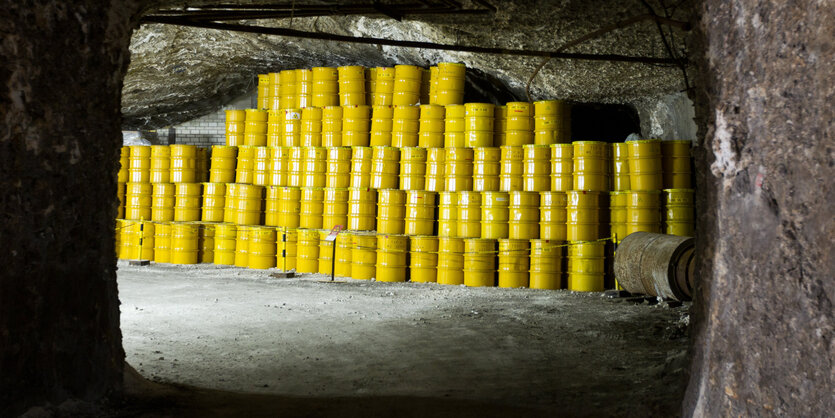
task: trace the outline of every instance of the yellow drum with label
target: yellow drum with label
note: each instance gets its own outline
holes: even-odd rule
[[[298,233],[296,229],[284,228],[277,228],[276,255],[276,267],[284,271],[296,270]]]
[[[351,170],[350,187],[370,187],[371,185],[372,160],[373,149],[369,147],[352,147],[352,163]]]
[[[324,200],[324,190],[320,188],[301,188],[301,200],[298,213],[299,219],[298,227],[306,229],[317,229],[322,228]]]
[[[353,188],[349,190],[348,213],[348,217],[347,228],[351,230],[362,231],[376,230],[377,191],[369,188]]]
[[[349,191],[344,189],[336,189],[326,188],[324,191],[324,200],[322,221],[323,228],[330,230],[340,224],[343,228],[347,225],[348,219],[348,205]]]
[[[473,150],[470,148],[446,148],[445,159],[445,191],[469,191],[473,189]]]
[[[482,192],[481,207],[481,228],[480,237],[494,239],[509,237],[509,196],[507,192],[494,192]]]
[[[567,215],[566,209],[567,203],[567,195],[563,192],[555,192],[548,191],[540,193],[540,239],[563,241],[567,239],[566,225]]]
[[[566,224],[568,241],[591,241],[601,238],[599,227],[600,220],[599,207],[599,192],[585,191],[575,191],[567,191],[567,220]]]
[[[445,148],[432,148],[427,150],[427,156],[425,182],[425,190],[439,192],[445,191]]]
[[[298,272],[305,273],[318,273],[319,265],[319,247],[320,231],[315,229],[297,229],[297,236],[296,259],[296,267]]]
[[[408,236],[404,235],[378,235],[377,241],[376,280],[383,282],[406,282],[406,277],[408,246]]]

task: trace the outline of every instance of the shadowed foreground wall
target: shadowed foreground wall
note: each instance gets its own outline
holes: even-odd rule
[[[31,405],[47,402],[58,403],[68,398],[95,399],[120,388],[124,354],[121,341],[113,243],[115,180],[121,135],[120,130],[120,83],[127,64],[131,16],[139,9],[133,1],[88,0],[71,2],[7,0],[0,2],[0,158],[0,308],[0,415],[7,416]]]
[[[793,2],[707,0],[701,9],[706,58],[703,70],[705,85],[698,111],[709,123],[704,143],[705,154],[699,156],[700,215],[698,249],[702,282],[694,318],[694,364],[684,408],[695,416],[827,416],[835,409],[833,390],[835,347],[833,343],[833,301],[835,297],[833,246],[835,231],[832,184],[835,180],[833,132],[835,117],[831,101],[835,91],[832,80],[835,7],[832,2],[810,0]]]

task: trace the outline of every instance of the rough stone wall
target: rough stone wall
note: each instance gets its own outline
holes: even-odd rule
[[[120,88],[127,65],[129,40],[139,1],[127,0],[81,0],[69,3],[60,1],[5,0],[0,7],[0,119],[0,244],[0,416],[14,415],[31,405],[49,402],[55,404],[69,398],[95,399],[120,388],[124,355],[121,342],[113,240],[117,162],[120,142]]]
[[[835,347],[833,340],[835,284],[833,277],[835,230],[832,201],[835,172],[835,113],[831,104],[835,90],[832,75],[835,40],[832,29],[835,9],[832,2],[808,0],[789,2],[706,0],[701,10],[704,89],[698,92],[697,111],[708,127],[697,162],[699,195],[698,243],[700,284],[695,305],[692,373],[684,406],[687,416],[830,416],[834,409]]]
[[[656,97],[652,97],[636,100],[635,105],[641,121],[641,133],[644,138],[656,138],[666,140],[673,140],[686,139],[695,140],[697,132],[697,127],[694,120],[695,112],[692,102],[685,93],[676,93]]]

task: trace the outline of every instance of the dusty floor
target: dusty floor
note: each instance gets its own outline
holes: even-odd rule
[[[677,415],[685,363],[687,308],[613,301],[594,294],[519,289],[475,288],[429,284],[387,283],[339,279],[343,283],[323,283],[324,276],[306,275],[293,279],[269,278],[269,272],[211,265],[193,266],[155,265],[135,268],[120,260],[118,276],[122,313],[122,329],[127,361],[144,377],[156,382],[181,384],[253,397],[235,401],[249,404],[272,397],[299,403],[290,415],[345,415],[345,405],[323,410],[321,406],[332,401],[387,404],[378,414],[416,415],[412,405],[436,401],[436,410],[423,410],[431,415],[454,410],[476,412],[467,405],[478,405],[490,415],[508,415],[515,411],[529,415],[594,416],[622,416]],[[370,410],[354,405],[360,413],[351,416],[366,416]],[[207,398],[216,398],[211,391],[202,392]],[[313,413],[305,405],[317,405]]]

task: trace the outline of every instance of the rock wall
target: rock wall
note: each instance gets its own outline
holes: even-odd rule
[[[788,2],[706,0],[701,9],[702,68],[704,79],[697,97],[697,114],[708,128],[701,142],[703,151],[697,158],[700,215],[698,221],[699,285],[691,333],[694,337],[692,371],[684,408],[688,416],[830,416],[835,408],[833,392],[835,373],[834,313],[835,278],[835,219],[832,202],[835,173],[835,112],[831,103],[835,92],[832,74],[835,55],[832,27],[835,9],[831,2],[807,0]]]
[[[3,34],[0,44],[0,180],[0,244],[0,416],[16,415],[33,404],[60,403],[68,398],[93,399],[120,389],[124,356],[120,334],[113,234],[116,205],[116,178],[120,141],[120,89],[128,58],[127,49],[139,2],[130,0],[79,0],[71,4],[61,1],[8,0],[1,3],[0,24]]]

